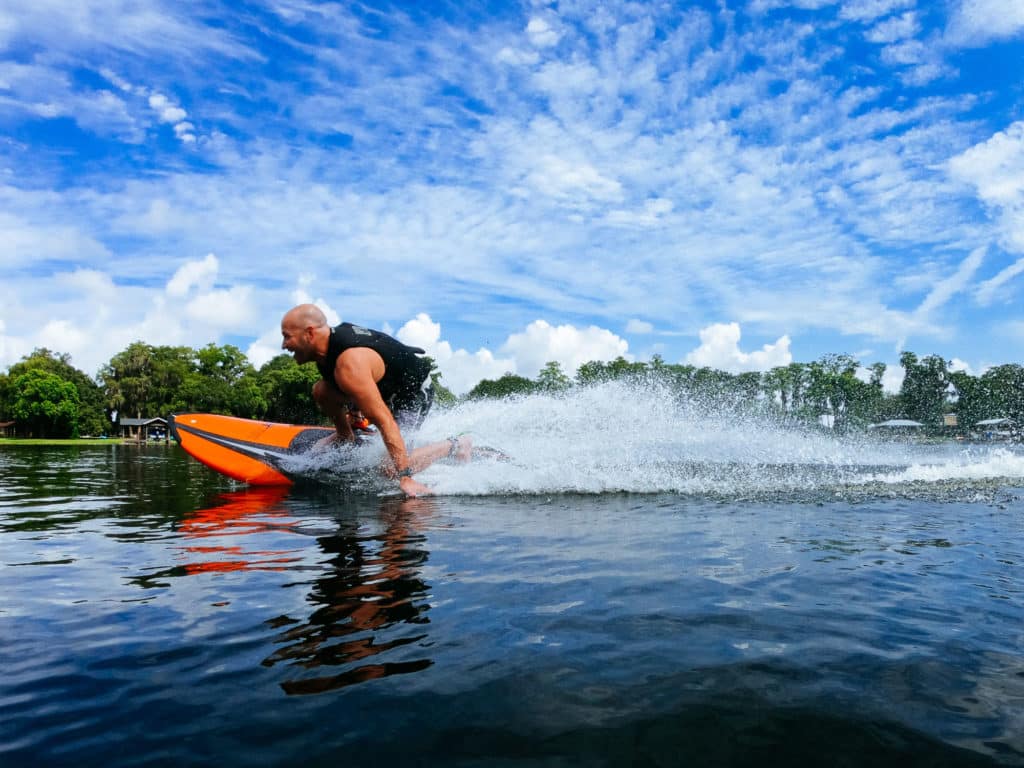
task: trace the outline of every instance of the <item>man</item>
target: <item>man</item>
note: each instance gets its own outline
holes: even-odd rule
[[[282,348],[290,352],[298,364],[315,362],[323,378],[313,386],[313,399],[335,425],[336,433],[330,440],[347,442],[355,439],[349,415],[356,410],[377,427],[393,464],[385,472],[399,480],[400,489],[409,497],[431,493],[429,488],[413,479],[412,475],[444,456],[468,460],[472,446],[467,438],[453,438],[408,452],[400,430],[419,427],[433,403],[433,393],[429,361],[421,356],[425,350],[407,346],[383,333],[347,323],[331,328],[323,312],[313,304],[301,304],[289,310],[281,320]]]

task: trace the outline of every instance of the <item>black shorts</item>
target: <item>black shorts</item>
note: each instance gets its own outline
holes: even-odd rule
[[[434,391],[431,380],[428,376],[420,386],[407,388],[394,394],[386,402],[401,429],[416,429],[421,425],[432,406],[434,398]]]

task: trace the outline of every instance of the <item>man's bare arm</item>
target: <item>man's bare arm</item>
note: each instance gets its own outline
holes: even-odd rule
[[[414,496],[430,492],[428,488],[412,479],[406,472],[412,470],[403,437],[393,415],[381,397],[376,383],[385,371],[383,361],[374,350],[363,348],[353,348],[340,355],[334,373],[339,386],[353,401],[356,406],[370,422],[377,426],[392,462],[393,473],[398,476],[401,488],[407,495]]]

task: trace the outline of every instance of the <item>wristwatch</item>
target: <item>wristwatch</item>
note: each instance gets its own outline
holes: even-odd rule
[[[396,474],[399,479],[407,477],[412,477],[412,472],[411,468],[407,467]]]

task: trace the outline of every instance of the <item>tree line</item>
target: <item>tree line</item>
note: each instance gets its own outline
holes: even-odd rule
[[[541,393],[556,394],[615,380],[638,386],[660,386],[675,397],[721,409],[761,413],[784,420],[816,424],[824,414],[837,431],[847,431],[892,418],[910,418],[938,431],[948,413],[957,415],[958,431],[966,432],[981,419],[1007,417],[1024,424],[1024,367],[1014,364],[997,366],[978,376],[949,369],[949,362],[936,355],[920,358],[906,351],[899,358],[905,375],[899,394],[883,392],[884,363],[869,365],[867,379],[857,376],[861,364],[851,355],[830,354],[810,363],[793,363],[766,371],[734,374],[711,368],[665,363],[658,355],[646,362],[630,362],[622,358],[584,363],[571,378],[556,361],[547,363],[535,379],[508,373],[495,380],[481,380],[463,399],[504,398]],[[294,423],[322,423],[310,390],[320,375],[314,365],[300,366],[283,353],[256,369],[237,346],[210,344],[198,350],[185,346],[155,346],[137,341],[113,357],[94,379],[72,366],[69,356],[38,348],[0,375],[0,422],[13,421],[22,436],[63,437],[109,434],[114,416],[140,418],[185,411],[199,411]],[[450,406],[459,399],[444,386],[436,365],[433,374],[437,403]]]
[[[571,378],[554,361],[546,364],[535,380],[509,373],[497,379],[480,381],[465,397],[469,399],[521,396],[538,393],[557,393],[611,381],[622,381],[639,386],[661,386],[678,398],[704,406],[741,412],[756,412],[782,421],[821,424],[823,415],[834,430],[844,432],[899,417],[921,422],[929,432],[946,430],[947,416],[956,416],[955,432],[968,433],[980,420],[1005,417],[1024,425],[1024,366],[1013,364],[995,366],[979,376],[950,369],[950,362],[935,354],[920,358],[909,350],[899,357],[905,375],[899,393],[885,393],[882,382],[888,366],[879,362],[866,367],[866,381],[860,363],[850,354],[828,354],[811,363],[793,363],[763,372],[730,373],[707,367],[666,363],[657,355],[648,362],[630,362],[621,357],[609,362],[595,361],[582,364]]]

